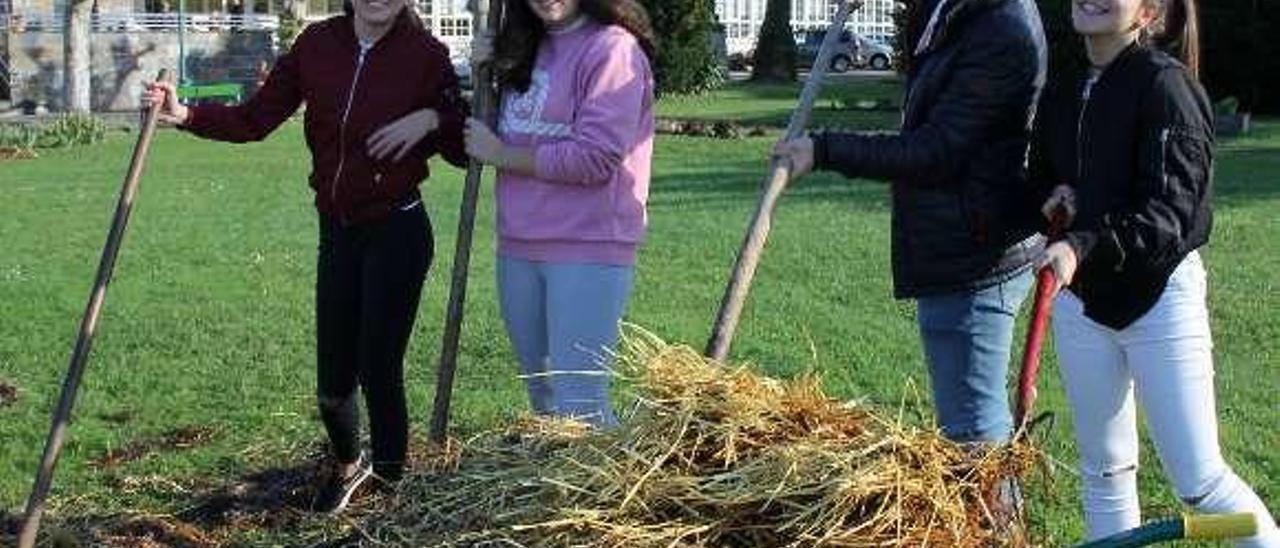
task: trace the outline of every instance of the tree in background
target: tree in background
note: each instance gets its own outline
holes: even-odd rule
[[[1202,79],[1214,100],[1236,97],[1242,110],[1263,113],[1280,113],[1280,37],[1280,0],[1201,0],[1199,4],[1202,53]],[[1072,28],[1070,20],[1070,0],[1037,0],[1043,21],[1050,49],[1050,69],[1052,75],[1081,68],[1084,62],[1082,41]],[[905,0],[895,20],[900,36],[897,48],[898,58],[909,64],[902,43],[911,43],[912,29],[906,28],[924,0]]]
[[[778,81],[789,82],[796,80],[796,45],[790,23],[792,8],[792,0],[768,0],[766,9],[755,52],[752,79],[758,81]]]
[[[1200,2],[1202,54],[1202,78],[1216,101],[1236,96],[1243,111],[1275,114],[1280,112],[1280,22],[1280,2],[1273,0],[1206,0]]]
[[[1070,25],[1070,0],[1037,0],[1042,17],[1050,50],[1051,71],[1070,68],[1081,59],[1082,51],[1080,40],[1074,33]],[[911,50],[919,39],[929,14],[922,13],[928,3],[926,0],[899,0],[897,10],[893,13],[896,32],[894,41],[895,57],[901,72],[908,72],[911,61]]]
[[[91,76],[90,29],[93,0],[69,0],[66,4],[64,10],[63,40],[64,48],[63,100],[66,111],[88,113],[91,109],[91,94],[90,90]]]
[[[922,0],[901,0],[896,3],[896,8],[892,14],[895,27],[895,32],[892,41],[894,52],[895,67],[901,74],[909,71],[912,59],[909,44],[914,44],[918,39],[918,34],[922,31],[920,23],[921,19],[917,14],[923,4]]]
[[[654,69],[659,89],[664,93],[688,94],[708,91],[721,85],[724,80],[714,44],[718,22],[714,9],[713,0],[640,0],[649,14],[657,41],[658,56]]]

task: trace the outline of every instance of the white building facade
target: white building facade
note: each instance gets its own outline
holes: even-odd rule
[[[715,0],[715,7],[719,20],[725,27],[727,47],[730,54],[744,52],[753,49],[764,19],[767,0]],[[865,0],[863,7],[853,12],[846,26],[857,34],[890,36],[894,34],[893,12],[897,9],[895,0]],[[795,31],[827,28],[838,8],[838,1],[826,0],[792,0],[791,26]]]
[[[753,48],[763,21],[767,0],[715,0],[715,10],[725,29],[728,54],[745,52]],[[416,5],[426,25],[454,51],[465,51],[470,33],[470,14],[467,10],[467,0],[417,0]],[[847,26],[856,33],[867,35],[890,35],[894,34],[893,14],[896,7],[896,0],[865,0],[863,7],[852,14]],[[837,11],[839,1],[827,0],[792,0],[792,27],[795,31],[826,28]],[[313,3],[327,0],[308,0]]]

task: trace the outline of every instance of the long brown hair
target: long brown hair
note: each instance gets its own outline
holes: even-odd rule
[[[514,89],[522,93],[528,90],[538,49],[547,32],[545,26],[528,5],[528,0],[506,0],[503,22],[496,37],[495,70],[499,83],[504,87]],[[580,0],[580,11],[600,24],[620,26],[634,36],[651,63],[656,59],[656,43],[647,12],[636,0]]]
[[[1145,0],[1144,4],[1157,10],[1157,18],[1142,31],[1142,38],[1143,43],[1163,50],[1178,59],[1185,65],[1192,76],[1198,78],[1200,71],[1200,52],[1199,27],[1196,0]]]

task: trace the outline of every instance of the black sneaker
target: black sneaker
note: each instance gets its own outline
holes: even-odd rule
[[[357,462],[355,471],[349,476],[343,478],[339,472],[340,465],[336,463],[323,484],[318,490],[312,503],[312,512],[337,514],[346,508],[353,494],[372,474],[372,468],[366,459],[362,456]]]

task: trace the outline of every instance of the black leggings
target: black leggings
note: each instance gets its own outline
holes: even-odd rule
[[[359,419],[355,395],[357,385],[362,389],[368,411],[374,472],[391,481],[398,480],[404,467],[408,438],[408,420],[403,378],[403,359],[415,319],[423,282],[434,251],[430,224],[421,203],[407,210],[395,210],[388,218],[361,225],[345,226],[333,219],[321,215],[316,289],[317,389],[320,412],[336,458],[342,463],[354,463],[359,457]]]

